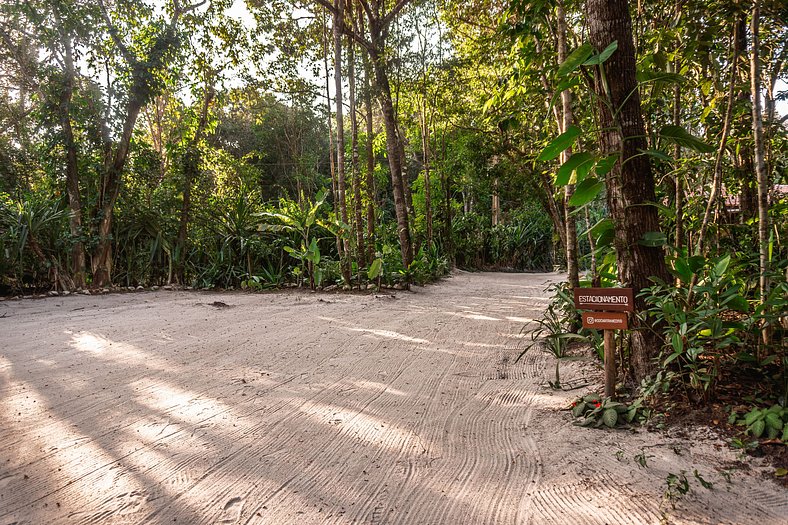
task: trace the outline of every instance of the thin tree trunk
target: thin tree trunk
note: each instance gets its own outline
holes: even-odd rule
[[[348,219],[346,193],[346,180],[344,152],[344,124],[343,101],[342,70],[342,27],[344,12],[344,0],[334,0],[333,28],[334,46],[334,73],[336,105],[336,141],[337,195],[340,217],[343,224],[348,225]],[[350,249],[348,236],[349,232],[343,232],[340,256],[343,278],[348,286],[351,281],[349,258],[350,254]]]
[[[667,280],[669,276],[665,264],[662,249],[645,246],[640,242],[646,233],[660,231],[657,209],[649,204],[656,201],[654,178],[648,158],[640,153],[646,149],[645,130],[636,78],[636,64],[629,7],[627,0],[588,0],[586,5],[590,43],[600,52],[616,40],[618,44],[617,51],[595,71],[594,83],[601,134],[602,154],[620,154],[620,159],[606,177],[608,206],[614,223],[618,274],[621,283],[634,289],[636,298],[635,310],[644,311],[646,307],[644,299],[638,296],[640,291],[651,284],[650,277],[654,276]],[[631,337],[631,357],[637,383],[650,375],[662,344],[658,329],[647,320],[642,324],[636,324]]]
[[[373,142],[374,132],[372,95],[373,79],[368,54],[364,53],[363,60],[365,76],[366,88],[364,95],[366,134],[366,178],[365,182],[367,197],[367,234],[368,248],[367,261],[371,265],[375,257],[375,226],[376,222],[375,215],[375,186],[374,175],[375,163]]]
[[[759,35],[760,21],[760,0],[755,0],[753,5],[751,23],[752,42],[750,60],[750,74],[752,98],[752,117],[755,165],[757,174],[758,196],[759,269],[760,273],[759,286],[760,300],[762,304],[766,302],[769,292],[769,280],[768,276],[769,266],[769,238],[768,194],[769,188],[768,175],[766,171],[764,152],[761,98],[761,90],[760,39]],[[762,332],[762,340],[765,346],[770,342],[769,330],[768,326],[764,326]]]
[[[567,279],[571,288],[579,287],[578,241],[576,221],[573,208],[568,204],[574,194],[575,185],[571,183],[564,187],[564,220],[566,231],[566,239]],[[568,56],[567,39],[567,25],[563,2],[559,1],[557,7],[558,37],[558,58],[559,64],[564,62]],[[574,118],[572,106],[572,95],[570,89],[561,92],[562,112],[561,133],[565,132],[573,123]],[[571,157],[572,153],[571,148],[561,153],[561,163],[568,161]]]
[[[70,215],[69,220],[69,227],[72,240],[72,278],[74,287],[80,288],[85,286],[85,278],[86,260],[84,246],[81,240],[82,234],[82,215],[77,154],[77,147],[74,137],[70,114],[74,88],[75,74],[72,43],[67,37],[62,36],[65,53],[65,69],[59,107],[59,114],[64,137],[64,145],[66,153],[66,187],[69,200]]]
[[[748,145],[740,148],[740,168],[736,171],[740,184],[740,214],[743,224],[755,218],[758,210],[757,198],[757,179],[755,162],[753,158],[753,152]],[[741,13],[737,16],[735,37],[736,47],[736,60],[737,66],[741,56],[746,58],[748,45],[747,32],[747,21],[745,13]],[[750,90],[743,88],[738,93],[738,101],[746,107],[752,107],[752,94]],[[742,128],[741,132],[744,137],[748,130]],[[746,85],[742,77],[740,86]],[[751,121],[748,126],[752,129],[753,125]],[[742,124],[746,123],[746,119],[742,119]]]
[[[328,135],[329,157],[329,161],[332,190],[332,194],[335,203],[338,201],[337,194],[337,178],[335,162],[336,161],[333,134],[333,125],[331,101],[330,90],[330,75],[328,62],[329,48],[327,30],[327,25],[324,18],[321,16],[323,33],[323,57],[325,77],[325,85]],[[338,255],[341,256],[342,250],[342,242],[338,235],[335,240]],[[301,201],[301,196],[299,193],[299,204]]]
[[[194,135],[187,145],[183,161],[183,197],[176,244],[178,256],[175,272],[175,278],[178,283],[185,284],[185,264],[188,236],[188,229],[191,216],[192,205],[191,201],[192,187],[199,174],[200,155],[199,148],[208,120],[208,112],[215,95],[211,78],[206,76],[203,99],[198,123]]]
[[[422,148],[424,163],[424,181],[425,203],[425,215],[427,242],[427,246],[431,248],[433,241],[433,224],[431,194],[431,174],[430,135],[430,131],[429,124],[426,113],[426,92],[421,113],[421,122]]]
[[[356,258],[359,270],[364,265],[366,250],[364,242],[364,234],[362,214],[362,204],[358,141],[358,123],[356,101],[355,43],[352,39],[348,39],[348,73],[351,134],[351,155],[354,225],[356,240]],[[357,28],[351,1],[348,5],[348,15]]]
[[[734,25],[734,38],[733,55],[730,67],[731,69],[729,81],[729,88],[727,100],[727,106],[723,124],[722,134],[715,161],[711,190],[706,207],[695,247],[695,252],[701,254],[703,249],[705,238],[710,222],[712,212],[717,205],[720,195],[722,172],[722,160],[725,152],[730,131],[734,97],[736,73],[738,61],[739,51],[736,37],[739,30],[737,25]]]

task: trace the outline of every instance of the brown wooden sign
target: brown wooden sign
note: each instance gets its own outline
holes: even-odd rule
[[[583,328],[602,330],[624,330],[628,329],[628,319],[626,313],[614,312],[583,312],[582,317]]]
[[[603,311],[634,312],[634,300],[632,288],[574,288],[574,297],[575,305],[578,309],[585,310]]]

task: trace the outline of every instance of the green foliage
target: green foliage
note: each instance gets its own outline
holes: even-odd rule
[[[507,269],[519,271],[543,271],[552,268],[552,235],[550,221],[541,210],[532,206],[526,206],[510,213],[508,219],[500,225],[489,226],[489,219],[473,212],[459,216],[453,222],[453,240],[456,263],[459,267],[470,269]]]
[[[663,330],[665,344],[661,364],[667,366],[674,362],[678,366],[679,375],[675,377],[704,399],[708,399],[715,389],[719,374],[719,359],[722,354],[738,349],[742,344],[742,334],[748,327],[741,317],[748,313],[749,305],[743,294],[743,284],[733,271],[729,271],[731,260],[730,256],[708,259],[696,256],[677,256],[672,261],[672,272],[681,279],[681,286],[654,279],[655,285],[642,292],[649,307],[646,314],[656,319]]]
[[[31,195],[15,200],[7,196],[0,195],[0,247],[3,261],[0,266],[5,266],[5,273],[1,274],[6,278],[11,289],[22,292],[24,285],[46,286],[50,283],[50,271],[59,265],[59,258],[63,247],[68,245],[66,230],[68,211],[62,208],[62,202],[57,199],[43,199],[36,195]]]
[[[753,408],[741,417],[737,411],[733,410],[729,419],[729,423],[745,427],[745,434],[753,436],[754,438],[777,439],[788,444],[788,409],[779,405],[773,405],[768,408]]]

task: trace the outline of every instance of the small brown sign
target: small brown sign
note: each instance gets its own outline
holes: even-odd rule
[[[583,328],[602,330],[624,330],[628,329],[628,323],[627,314],[615,312],[583,312],[582,317]]]
[[[575,306],[579,309],[584,310],[605,311],[634,312],[634,301],[632,288],[574,288],[574,296]]]

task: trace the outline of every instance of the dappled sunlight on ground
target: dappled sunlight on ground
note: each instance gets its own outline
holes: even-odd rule
[[[531,333],[514,333],[539,316],[539,307],[527,304],[550,276],[461,274],[439,285],[380,299],[374,295],[298,294],[212,294],[146,293],[144,305],[127,296],[80,297],[10,303],[14,324],[0,325],[5,337],[0,349],[0,523],[72,525],[255,524],[296,525],[368,523],[490,525],[530,523],[568,525],[595,523],[658,523],[663,469],[657,479],[646,469],[623,472],[607,441],[625,440],[617,434],[573,428],[562,411],[572,394],[544,388],[554,362],[541,352],[531,352],[515,362]],[[761,478],[754,484],[739,483],[732,488],[740,497],[737,523],[773,523],[785,514]],[[716,519],[729,494],[709,491],[700,508],[683,514]],[[580,363],[566,363],[566,377],[581,377]],[[217,299],[233,307],[219,310],[204,306]],[[524,288],[524,301],[507,294],[520,285]],[[635,490],[631,484],[651,476]]]

